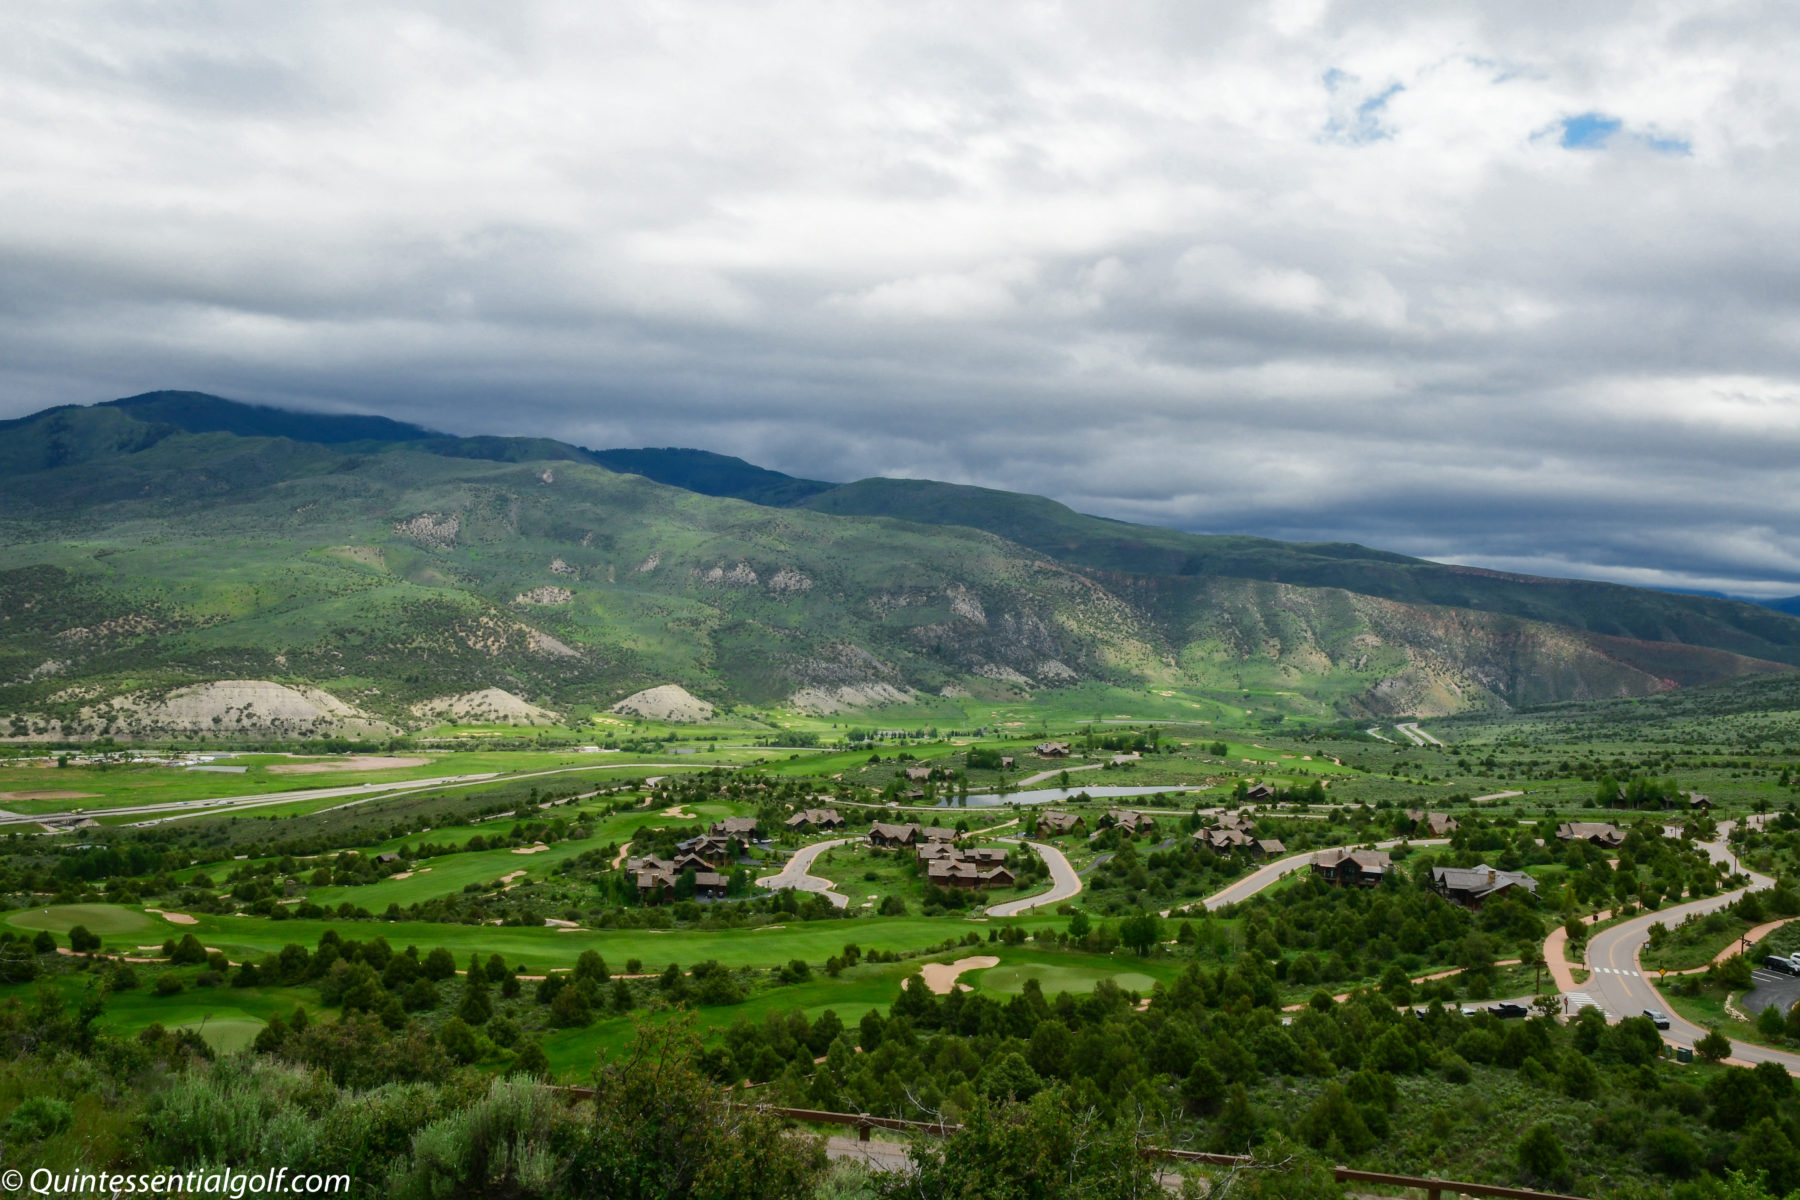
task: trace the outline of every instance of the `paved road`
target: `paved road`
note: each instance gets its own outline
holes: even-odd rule
[[[1096,763],[1095,764],[1061,767],[1043,771],[1022,779],[1011,785],[1015,789],[1022,789],[1041,782],[1057,777],[1065,772],[1070,773],[1085,771],[1098,770],[1106,764]]]
[[[1247,899],[1270,886],[1285,876],[1308,866],[1318,851],[1309,851],[1269,863],[1204,900],[1205,909],[1212,911]],[[1408,844],[1416,846],[1445,845],[1448,839],[1409,840]],[[1376,848],[1387,849],[1409,839],[1393,839],[1376,843]]]
[[[1773,880],[1741,868],[1725,843],[1733,823],[1720,822],[1718,842],[1700,844],[1714,861],[1726,862],[1750,879],[1748,886],[1724,894],[1644,914],[1595,935],[1588,944],[1587,962],[1593,973],[1587,985],[1588,992],[1611,1020],[1640,1015],[1645,1008],[1669,1009],[1641,970],[1637,957],[1647,941],[1650,924],[1661,922],[1669,928],[1691,914],[1703,914],[1724,908],[1746,892],[1773,886]],[[1732,1060],[1744,1063],[1775,1061],[1794,1073],[1800,1073],[1800,1055],[1732,1041]],[[1690,1047],[1708,1031],[1670,1012],[1671,1027],[1663,1033],[1666,1041]]]
[[[132,806],[86,809],[79,816],[99,818],[115,816],[152,815],[153,819],[132,824],[153,825],[196,816],[214,816],[220,813],[321,799],[354,797],[346,804],[335,807],[350,807],[370,800],[447,787],[468,787],[498,781],[512,781],[591,771],[690,766],[694,763],[598,763],[511,774],[489,772],[421,779],[358,784]],[[0,825],[52,821],[69,817],[69,812],[0,818]]]
[[[860,840],[856,838],[841,838],[809,845],[799,850],[785,865],[782,871],[774,875],[760,877],[755,881],[758,886],[774,890],[791,889],[824,895],[836,908],[847,908],[848,897],[831,890],[835,886],[831,880],[809,874],[810,867],[819,856],[830,848]]]
[[[1037,908],[1058,903],[1072,898],[1082,892],[1082,881],[1064,854],[1054,846],[1039,842],[1027,842],[1044,860],[1051,872],[1052,886],[1049,891],[1025,899],[1010,901],[989,907],[985,915],[992,917],[1009,917]]]
[[[1445,745],[1432,735],[1421,729],[1415,721],[1396,725],[1396,729],[1419,745],[1432,745],[1441,747]]]

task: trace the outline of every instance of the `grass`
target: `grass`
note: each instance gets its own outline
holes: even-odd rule
[[[163,931],[171,926],[166,921],[135,910],[108,904],[73,904],[26,910],[6,915],[7,923],[19,929],[40,930],[65,934],[79,924],[99,936],[139,934]]]
[[[1086,994],[1093,991],[1100,981],[1109,980],[1126,991],[1148,992],[1158,980],[1139,971],[1119,970],[1113,967],[1039,962],[1004,962],[1000,966],[968,974],[964,978],[982,991],[1010,995],[1022,994],[1028,980],[1035,980],[1047,997],[1062,993]]]

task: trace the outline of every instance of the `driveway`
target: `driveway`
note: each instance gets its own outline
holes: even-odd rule
[[[1229,885],[1204,900],[1205,909],[1211,911],[1248,899],[1289,874],[1308,867],[1315,855],[1324,851],[1309,851],[1272,862],[1261,867],[1248,876]],[[1408,840],[1412,846],[1431,846],[1447,844],[1447,839]],[[1376,848],[1388,849],[1398,845],[1407,839],[1392,839],[1376,843]]]
[[[1058,903],[1072,898],[1082,892],[1082,881],[1064,854],[1054,846],[1035,841],[1024,843],[1036,851],[1050,869],[1052,881],[1050,890],[1035,896],[1007,902],[989,907],[985,915],[992,917],[1010,917],[1041,907]]]
[[[808,845],[797,852],[785,865],[782,871],[774,875],[761,877],[755,881],[758,886],[774,890],[791,889],[823,895],[837,908],[847,908],[848,897],[834,891],[832,881],[809,874],[810,867],[819,856],[830,848],[860,840],[856,838],[843,838]]]

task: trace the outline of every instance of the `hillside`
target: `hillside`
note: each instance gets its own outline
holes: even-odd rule
[[[1311,716],[1427,714],[1664,691],[1675,686],[1783,669],[1800,621],[1749,606],[1591,585],[1547,590],[1568,606],[1601,596],[1628,614],[1662,613],[1656,628],[1591,612],[1564,623],[1527,619],[1484,603],[1455,606],[1380,595],[1380,579],[1432,581],[1451,569],[1364,549],[1191,536],[1083,517],[1042,498],[876,480],[835,488],[739,464],[710,478],[794,495],[819,486],[799,507],[763,506],[610,471],[576,446],[525,439],[458,439],[403,425],[393,441],[354,418],[266,418],[214,398],[156,394],[157,400],[53,411],[0,428],[0,711],[16,736],[149,732],[147,713],[179,712],[192,730],[268,732],[272,716],[250,704],[202,713],[184,688],[215,681],[263,685],[307,730],[403,728],[478,709],[466,697],[502,693],[506,721],[599,710],[644,690],[678,684],[709,705],[789,705],[824,713],[906,702],[977,703],[1085,684],[1172,689]],[[1273,556],[1314,583],[1248,577],[1253,563]],[[889,495],[919,519],[842,511]],[[689,452],[656,451],[638,465],[693,468]],[[1528,594],[1542,582],[1476,573]],[[1331,563],[1362,587],[1324,586]]]

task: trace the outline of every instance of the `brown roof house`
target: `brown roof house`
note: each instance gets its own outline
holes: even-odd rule
[[[1518,887],[1535,896],[1538,882],[1525,873],[1499,870],[1482,863],[1473,867],[1434,867],[1431,873],[1431,886],[1440,896],[1466,908],[1479,909],[1487,898]]]
[[[797,830],[810,828],[823,829],[833,829],[842,827],[845,823],[843,819],[835,809],[807,809],[796,812],[783,822],[787,828]]]
[[[1070,753],[1070,748],[1068,744],[1063,742],[1045,742],[1037,744],[1034,748],[1034,753],[1041,757],[1052,758],[1058,758],[1067,757]]]
[[[1109,811],[1104,819],[1110,822],[1112,827],[1117,828],[1133,836],[1154,833],[1156,828],[1155,820],[1146,814],[1134,811],[1113,809]]]
[[[1558,825],[1555,837],[1561,841],[1586,841],[1604,849],[1617,849],[1625,839],[1625,833],[1616,826],[1609,823],[1583,822],[1565,822]]]
[[[1428,832],[1431,837],[1438,838],[1446,837],[1459,828],[1459,821],[1445,814],[1433,813],[1415,809],[1407,809],[1405,816],[1415,833]]]
[[[1377,886],[1392,866],[1388,852],[1377,850],[1350,850],[1339,848],[1320,852],[1314,855],[1311,866],[1314,875],[1328,880],[1337,886]]]
[[[759,826],[756,818],[742,817],[729,817],[713,824],[709,831],[713,835],[740,840],[748,843],[759,839]]]
[[[1086,825],[1085,819],[1079,814],[1055,811],[1047,811],[1039,814],[1034,828],[1038,836],[1049,837],[1076,832],[1077,828],[1085,829]]]
[[[1252,786],[1245,793],[1244,798],[1245,802],[1274,802],[1277,797],[1276,789],[1266,784],[1259,783]]]
[[[1237,849],[1253,845],[1255,840],[1248,834],[1238,829],[1214,827],[1195,832],[1192,836],[1196,842],[1220,854],[1229,854]]]

